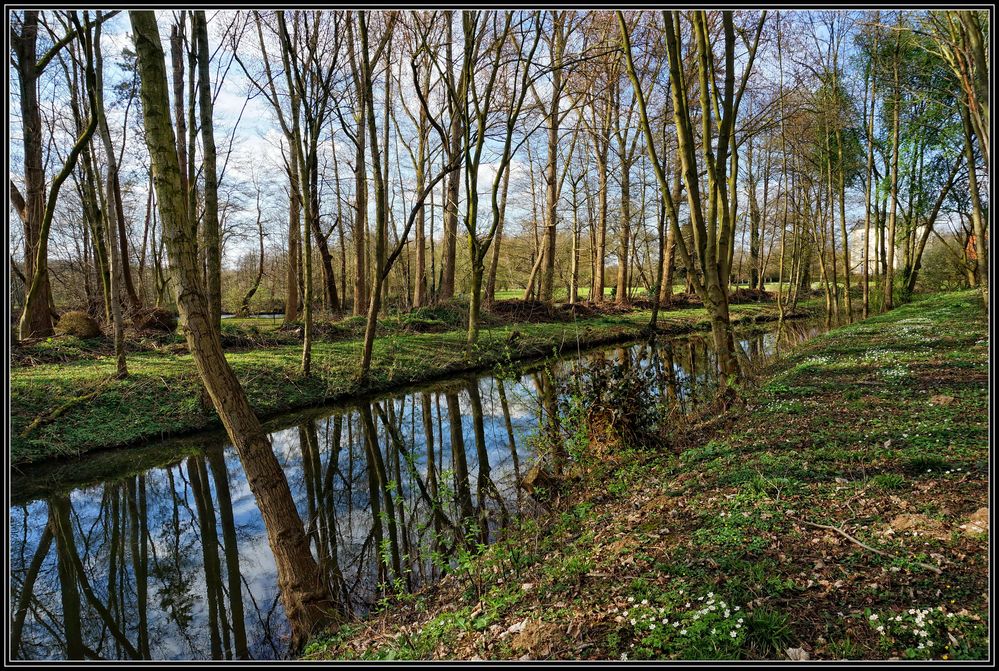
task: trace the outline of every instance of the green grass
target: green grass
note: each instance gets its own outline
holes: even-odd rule
[[[642,335],[651,314],[642,310],[568,322],[497,324],[483,328],[472,356],[465,358],[465,330],[454,328],[455,315],[429,307],[421,312],[389,317],[374,345],[373,361],[368,383],[362,386],[356,379],[362,346],[355,317],[339,322],[329,329],[333,342],[321,340],[313,345],[313,373],[308,379],[301,375],[301,346],[297,344],[271,344],[289,336],[273,331],[262,332],[270,319],[235,320],[224,328],[224,340],[229,337],[239,349],[226,353],[255,410],[262,417],[467,371],[501,365],[510,360],[548,356],[568,348],[636,339]],[[54,339],[34,345],[34,350],[62,362],[14,367],[11,371],[11,462],[19,465],[54,457],[78,455],[94,449],[119,447],[219,426],[217,416],[204,394],[190,354],[158,350],[128,354],[129,378],[115,381],[115,359],[87,349],[87,341]],[[692,308],[662,313],[659,329],[667,334],[710,328],[703,309]],[[777,313],[773,305],[732,305],[733,321],[745,322],[771,318]],[[48,418],[52,413],[97,390],[96,396],[72,405],[52,421],[45,421],[25,436],[20,435],[38,417]],[[409,330],[416,320],[422,329],[430,321],[442,332],[414,333]]]
[[[785,659],[787,648],[804,648],[813,659],[983,659],[988,653],[988,535],[964,533],[960,528],[977,509],[988,505],[988,320],[974,292],[927,296],[884,315],[831,331],[800,346],[768,372],[769,382],[743,391],[744,406],[735,408],[678,455],[631,449],[612,472],[573,486],[573,495],[550,515],[524,521],[453,576],[410,597],[413,607],[389,608],[344,634],[317,636],[307,655],[311,659],[465,658],[516,659],[522,657],[606,659]],[[886,555],[875,553],[815,524],[838,528]],[[540,636],[512,636],[503,632],[525,623]],[[905,376],[883,376],[886,361],[907,371]],[[893,531],[900,521],[916,520],[915,531]],[[526,554],[514,564],[509,557],[515,551]],[[919,563],[940,567],[939,576]],[[964,366],[952,366],[957,352]]]
[[[497,300],[523,299],[524,288],[513,289],[497,290],[495,296]],[[568,295],[568,289],[564,287],[556,287],[553,292],[554,300],[566,300]],[[578,290],[578,294],[581,300],[587,300],[590,295],[590,286],[581,286]],[[631,287],[632,296],[645,296],[647,292],[646,287]],[[673,293],[677,294],[686,292],[686,284],[681,282],[673,284]],[[769,282],[764,284],[765,291],[774,292],[778,289],[778,282]],[[614,296],[615,286],[604,287],[604,296]],[[823,289],[823,284],[817,281],[812,283],[812,289]],[[787,289],[786,281],[783,288]],[[846,285],[839,283],[841,288]]]
[[[222,323],[231,323],[240,327],[254,327],[262,331],[279,329],[283,323],[283,317],[279,315],[276,317],[255,317],[237,318],[239,317],[226,318]]]

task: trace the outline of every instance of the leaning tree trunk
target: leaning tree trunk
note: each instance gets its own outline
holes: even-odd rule
[[[153,11],[131,11],[130,15],[137,57],[145,128],[166,245],[176,292],[181,324],[196,367],[230,439],[237,449],[251,490],[262,515],[277,569],[281,599],[292,628],[292,647],[299,647],[315,629],[331,620],[335,609],[321,578],[285,475],[271,448],[270,443],[222,349],[218,322],[212,319],[208,302],[201,287],[193,228],[187,216],[174,135],[170,119],[165,63],[156,20]]]

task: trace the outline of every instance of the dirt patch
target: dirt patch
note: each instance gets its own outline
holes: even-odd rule
[[[884,531],[884,535],[894,535],[898,534],[928,536],[935,539],[942,540],[948,539],[950,535],[941,521],[933,519],[921,514],[903,514],[897,516],[889,523]]]
[[[960,526],[961,530],[967,535],[972,536],[983,533],[989,533],[989,509],[983,506],[970,516],[967,523]]]
[[[556,644],[563,632],[557,624],[538,620],[529,620],[521,626],[516,625],[520,630],[512,637],[511,646],[514,651],[524,653],[534,659],[544,659],[550,657],[555,650]]]

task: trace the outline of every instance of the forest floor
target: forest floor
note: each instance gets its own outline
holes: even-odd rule
[[[372,618],[343,625],[336,634],[317,637],[303,653],[308,659],[522,659],[555,658],[614,659],[670,658],[827,659],[900,658],[983,659],[988,656],[989,521],[988,376],[988,321],[976,293],[961,292],[924,297],[889,313],[829,332],[804,344],[768,371],[763,383],[743,392],[744,403],[717,418],[689,424],[669,449],[632,449],[618,455],[614,465],[592,462],[590,472],[550,514],[523,521],[475,558],[461,558],[450,576],[418,593],[389,600]]]
[[[646,333],[650,310],[609,305],[550,308],[536,302],[498,301],[492,313],[484,313],[478,344],[470,357],[465,357],[465,308],[456,305],[422,309],[380,321],[368,383],[362,385],[357,378],[363,342],[364,317],[317,322],[311,376],[305,379],[301,371],[301,332],[274,329],[269,320],[223,320],[222,337],[228,358],[259,417],[265,418],[286,412],[526,359],[540,358],[572,349],[637,339]],[[86,339],[64,336],[14,346],[10,354],[10,460],[14,466],[81,454],[93,450],[131,446],[147,441],[220,427],[220,423],[203,388],[183,338],[178,334],[129,333],[127,347],[128,378],[115,380],[115,359],[109,337]],[[660,312],[658,332],[676,334],[711,328],[704,309],[697,306]],[[743,324],[776,319],[777,307],[771,302],[731,305],[733,321]],[[814,300],[799,304],[803,314],[819,304]]]

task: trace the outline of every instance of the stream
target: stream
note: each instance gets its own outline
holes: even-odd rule
[[[286,657],[290,627],[279,599],[277,572],[263,520],[235,452],[222,432],[218,431],[129,449],[93,454],[76,460],[28,468],[13,481],[9,511],[10,653],[14,659],[130,659],[185,660]],[[715,363],[709,333],[593,349],[546,362],[520,363],[498,373],[463,376],[354,403],[302,411],[268,422],[274,452],[283,469],[327,585],[339,605],[362,617],[388,593],[413,590],[439,578],[455,542],[455,520],[474,520],[463,532],[487,544],[520,515],[538,515],[541,507],[517,485],[538,457],[538,438],[557,403],[557,380],[575,374],[586,361],[608,359],[669,370],[670,398],[686,412],[713,394]],[[786,323],[779,334],[774,323],[736,334],[740,358],[754,368],[827,328],[820,319]],[[441,501],[434,516],[431,501]]]

